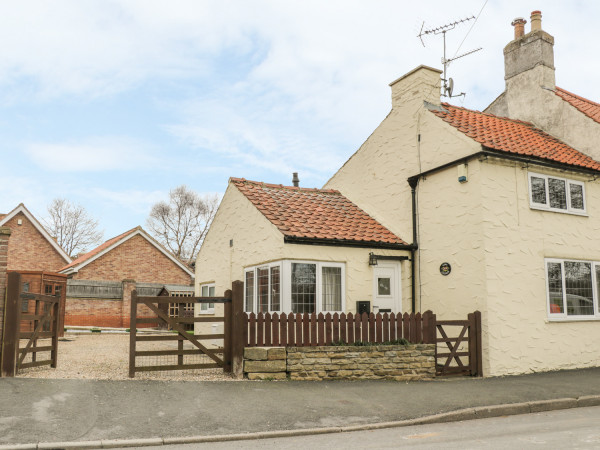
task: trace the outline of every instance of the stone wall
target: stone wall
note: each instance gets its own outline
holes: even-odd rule
[[[244,371],[250,379],[284,379],[289,376],[290,380],[346,380],[375,379],[405,381],[427,380],[435,378],[435,344],[412,344],[410,345],[387,345],[359,347],[355,346],[294,347],[282,348],[268,348],[256,347],[246,348],[244,354]]]

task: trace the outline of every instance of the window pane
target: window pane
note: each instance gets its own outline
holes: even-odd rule
[[[245,312],[253,312],[254,294],[254,273],[255,272],[251,271],[246,272],[245,293],[246,300],[245,303]]]
[[[570,192],[571,208],[574,209],[584,210],[583,187],[582,185],[574,184],[569,184]]]
[[[280,267],[270,267],[271,277],[271,311],[281,311],[280,302]]]
[[[593,300],[593,295],[591,269],[591,263],[579,262],[574,262],[564,261],[565,271],[565,276],[567,307],[567,315],[594,315]]]
[[[391,289],[390,278],[378,278],[378,295],[383,295],[387,296],[391,295]]]
[[[548,277],[548,286],[550,301],[550,313],[564,313],[563,297],[562,276],[561,263],[547,263]]]
[[[316,264],[292,263],[291,284],[292,308],[292,312],[297,313],[311,313],[315,312],[316,300]]]
[[[596,277],[596,284],[597,290],[596,288],[597,298],[597,303],[596,308],[597,306],[597,311],[600,312],[600,263],[596,263],[595,267]]]
[[[258,268],[257,271],[257,283],[258,308],[258,312],[262,312],[264,313],[268,312],[269,283],[269,268]]]
[[[215,286],[210,286],[209,289],[209,295],[210,297],[214,297],[215,295]],[[214,308],[214,303],[209,303],[209,308],[212,309]]]
[[[566,196],[566,185],[564,180],[549,178],[548,180],[550,203],[550,207],[554,208],[563,209],[567,209]]]
[[[531,176],[531,189],[532,201],[533,203],[546,204],[546,188],[545,179],[539,177]]]
[[[341,311],[342,307],[342,292],[341,267],[322,267],[322,293],[323,311]]]
[[[207,286],[202,286],[201,289],[201,295],[202,297],[206,297],[209,296],[209,287]]]

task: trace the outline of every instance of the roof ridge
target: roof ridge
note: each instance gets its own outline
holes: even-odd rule
[[[239,178],[231,177],[230,180],[235,183],[244,183],[251,184],[257,186],[295,191],[312,192],[326,193],[337,194],[341,195],[340,191],[333,189],[310,188],[295,186],[289,186],[281,184],[268,183],[264,182],[249,180],[243,178]]]
[[[535,128],[537,127],[534,124],[530,122],[518,119],[514,119],[506,116],[499,116],[494,114],[488,113],[482,111],[456,106],[442,101],[442,105],[453,108],[463,110],[489,117],[492,117],[498,119],[526,125]]]

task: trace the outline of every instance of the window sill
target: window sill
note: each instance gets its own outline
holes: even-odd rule
[[[554,213],[564,214],[577,216],[588,217],[587,211],[580,211],[582,212],[573,211],[558,209],[553,209],[540,206],[532,205],[530,203],[530,209],[535,210]]]
[[[203,315],[214,315],[215,313],[215,311],[214,310],[210,310],[208,311],[202,311],[198,312],[198,314]]]
[[[547,318],[546,322],[549,323],[553,323],[576,322],[598,322],[600,321],[600,317],[596,316],[591,316],[587,317],[583,317],[551,318]]]

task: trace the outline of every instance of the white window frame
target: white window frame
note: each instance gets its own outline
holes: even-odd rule
[[[586,196],[585,183],[571,179],[537,173],[532,172],[528,172],[529,200],[531,209],[533,209],[578,215],[583,215],[587,216],[587,201]],[[565,183],[566,191],[566,209],[554,208],[550,206],[549,179],[554,179],[566,182]],[[533,198],[532,179],[534,177],[544,179],[545,184],[546,204],[534,202]],[[578,209],[572,208],[571,204],[570,185],[582,186],[583,205],[584,209]]]
[[[252,312],[256,313],[258,309],[258,280],[257,269],[269,267],[269,275],[270,273],[270,268],[276,266],[280,266],[280,305],[281,309],[278,311],[270,311],[268,312],[288,313],[292,313],[291,276],[291,271],[292,263],[307,264],[312,264],[316,265],[316,298],[315,313],[332,313],[336,312],[340,313],[346,311],[346,264],[338,262],[319,261],[311,260],[279,260],[279,261],[251,266],[244,269],[244,307],[246,304],[246,272],[254,272],[254,279],[253,302]],[[339,311],[323,310],[322,287],[322,267],[332,267],[341,268],[341,308]],[[269,296],[269,307],[271,304],[271,299]]]
[[[215,312],[214,303],[200,303],[197,310],[199,314],[215,314]],[[213,282],[209,283],[204,283],[200,284],[199,289],[200,287],[200,297],[202,297],[202,288],[204,287],[208,288],[209,292],[208,296],[212,296],[210,294],[210,288],[216,289],[215,288],[215,284],[216,283]]]
[[[546,299],[547,315],[549,321],[581,321],[600,320],[600,293],[598,289],[598,282],[596,274],[597,268],[600,268],[600,261],[571,259],[545,258],[544,267],[545,271],[546,291],[547,295]],[[567,308],[566,277],[564,266],[565,262],[587,263],[591,265],[591,275],[594,315],[567,315]],[[559,263],[561,267],[563,306],[564,313],[551,313],[550,290],[548,272],[548,263]]]
[[[268,269],[268,276],[269,290],[268,303],[269,307],[268,312],[271,313],[276,312],[280,313],[284,311],[283,300],[283,285],[284,287],[282,261],[274,262],[248,267],[244,270],[244,310],[246,310],[246,273],[253,272],[254,274],[253,299],[252,312],[256,313],[258,310],[258,269]],[[271,275],[271,269],[278,266],[280,270],[279,280],[280,310],[271,310],[272,300]]]

